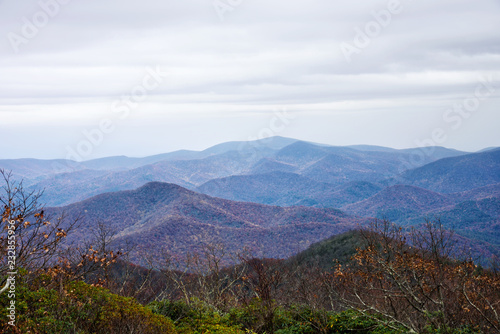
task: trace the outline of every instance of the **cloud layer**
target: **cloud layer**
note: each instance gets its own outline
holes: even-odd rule
[[[407,148],[431,136],[436,128],[445,130],[447,138],[441,145],[468,150],[500,145],[500,135],[492,124],[500,124],[499,102],[500,90],[500,2],[491,0],[468,1],[464,0],[423,1],[399,0],[348,3],[328,0],[299,1],[225,0],[155,1],[107,0],[95,1],[57,0],[23,1],[5,0],[0,3],[0,87],[0,131],[13,141],[0,143],[1,157],[65,157],[68,147],[76,147],[85,137],[82,132],[98,128],[102,120],[112,120],[114,127],[85,158],[118,154],[147,155],[182,148],[200,149],[225,140],[244,140],[264,133],[275,112],[283,107],[295,115],[293,121],[276,134],[340,145],[364,143]],[[148,73],[156,70],[163,73],[158,85],[148,84]],[[479,105],[464,106],[466,99],[478,99]],[[446,119],[448,109],[458,110]],[[475,96],[478,90],[489,95]]]

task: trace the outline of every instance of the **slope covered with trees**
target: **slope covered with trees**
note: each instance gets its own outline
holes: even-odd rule
[[[230,250],[237,251],[245,248],[259,256],[281,258],[287,257],[312,243],[353,228],[359,224],[363,224],[365,220],[350,216],[338,210],[306,207],[282,207],[224,200],[197,193],[173,184],[153,182],[134,190],[102,194],[84,201],[60,208],[46,208],[47,213],[57,215],[64,212],[67,217],[74,219],[81,216],[79,228],[69,241],[84,240],[96,226],[99,221],[116,232],[115,243],[124,248],[133,247],[135,260],[139,260],[141,252],[155,253],[167,248],[179,253],[184,253],[206,243],[224,243]]]

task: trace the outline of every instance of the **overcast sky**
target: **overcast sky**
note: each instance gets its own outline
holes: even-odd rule
[[[336,145],[371,144],[401,148],[432,144],[472,151],[500,144],[500,0],[341,1],[333,0],[46,0],[0,0],[0,158],[63,158],[71,156],[87,159],[113,155],[143,156],[180,149],[202,149],[224,141],[254,139],[272,134]]]

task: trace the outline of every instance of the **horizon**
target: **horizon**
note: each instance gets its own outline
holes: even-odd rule
[[[500,148],[500,146],[495,146],[485,147],[476,151],[468,151],[460,150],[455,148],[437,145],[431,146],[419,146],[398,148],[386,146],[367,144],[339,145],[333,145],[331,144],[314,142],[295,138],[279,136],[270,137],[254,140],[241,141],[235,140],[217,143],[198,150],[181,148],[176,150],[161,152],[143,156],[134,156],[122,154],[118,155],[112,155],[93,158],[92,159],[78,160],[63,158],[41,158],[31,157],[9,158],[0,157],[0,160],[27,160],[29,159],[49,161],[54,160],[68,160],[74,162],[86,162],[94,160],[113,158],[119,158],[121,157],[133,159],[139,159],[184,151],[193,152],[202,152],[223,144],[236,143],[247,143],[263,141],[275,138],[279,138],[298,141],[296,142],[304,142],[316,145],[334,147],[341,147],[354,148],[359,146],[374,147],[397,150],[417,150],[421,149],[423,151],[430,148],[443,148],[449,150],[453,150],[469,154],[479,153],[481,152]],[[289,146],[287,144],[283,147]]]
[[[255,1],[234,1],[222,8],[219,1],[161,2],[156,1],[106,0],[97,3],[54,0],[28,0],[24,1],[0,1],[0,108],[0,132],[5,140],[0,141],[0,153],[7,158],[32,157],[42,159],[66,158],[71,151],[77,151],[84,161],[111,156],[149,156],[182,149],[199,150],[224,142],[247,140],[278,135],[308,141],[341,146],[369,144],[400,149],[433,145],[471,152],[500,145],[500,39],[496,32],[500,30],[500,2],[492,0],[466,1],[446,0],[440,1],[378,0],[367,3],[337,4],[327,0],[318,0],[305,4],[299,0]]]

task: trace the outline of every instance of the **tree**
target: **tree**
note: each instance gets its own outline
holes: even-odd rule
[[[108,270],[111,264],[115,263],[123,254],[119,251],[115,252],[111,247],[115,232],[102,222],[98,222],[92,231],[92,235],[90,239],[85,241],[81,241],[76,245],[69,245],[59,252],[59,264],[58,268],[61,268],[58,276],[64,276],[65,279],[73,281],[78,280],[82,280],[88,283],[98,284],[109,288],[111,282]]]
[[[487,332],[500,332],[499,316],[500,300],[500,276],[490,271],[480,270],[470,258],[457,259],[457,245],[452,233],[444,229],[441,224],[428,222],[421,228],[407,233],[399,227],[387,221],[376,221],[370,229],[362,232],[365,242],[364,247],[360,248],[354,258],[355,264],[343,267],[339,265],[329,281],[331,293],[348,307],[355,308],[364,315],[376,320],[391,328],[395,329],[403,327],[412,332],[421,333],[431,329],[447,332],[454,328],[467,327]]]
[[[3,287],[0,293],[8,289],[10,284],[14,283],[11,275],[6,276],[7,273],[16,272],[18,268],[22,268],[28,272],[24,279],[29,280],[43,273],[49,274],[52,278],[51,284],[57,283],[62,290],[63,281],[88,280],[90,274],[100,271],[103,277],[94,274],[93,278],[99,282],[106,278],[106,268],[117,259],[120,254],[108,248],[114,234],[99,222],[93,232],[93,239],[83,245],[75,246],[69,245],[65,242],[68,234],[78,227],[80,217],[69,221],[63,213],[58,217],[49,217],[39,202],[43,192],[26,190],[22,181],[15,181],[11,173],[0,169],[0,173],[3,185],[0,191],[0,202],[3,207],[1,224],[0,247],[0,275]]]
[[[254,301],[258,302],[259,311],[257,315],[260,318],[255,329],[259,332],[268,332],[273,333],[275,329],[275,323],[274,319],[277,308],[276,297],[280,294],[279,288],[285,281],[287,274],[282,260],[264,259],[251,258],[247,257],[242,257],[242,262],[246,264],[248,268],[246,275],[242,278],[247,288],[255,297]]]
[[[0,275],[3,287],[0,292],[6,291],[11,281],[5,275],[9,272],[14,272],[19,268],[23,268],[30,272],[44,270],[54,265],[64,240],[69,232],[78,225],[78,219],[68,222],[63,215],[54,219],[47,217],[40,203],[41,192],[27,190],[24,186],[22,181],[15,181],[11,173],[0,169],[0,182],[4,182],[0,190],[0,203],[3,207],[1,222],[0,251]]]
[[[229,254],[223,244],[216,243],[203,245],[200,252],[189,253],[183,258],[176,257],[169,252],[165,251],[147,260],[151,267],[160,272],[170,283],[159,295],[158,300],[162,300],[168,297],[183,299],[188,306],[194,298],[201,300],[206,305],[218,311],[226,311],[237,304],[237,299],[240,294],[241,283],[246,267],[244,263],[236,265],[227,266],[237,261]],[[171,288],[174,285],[175,289]]]

